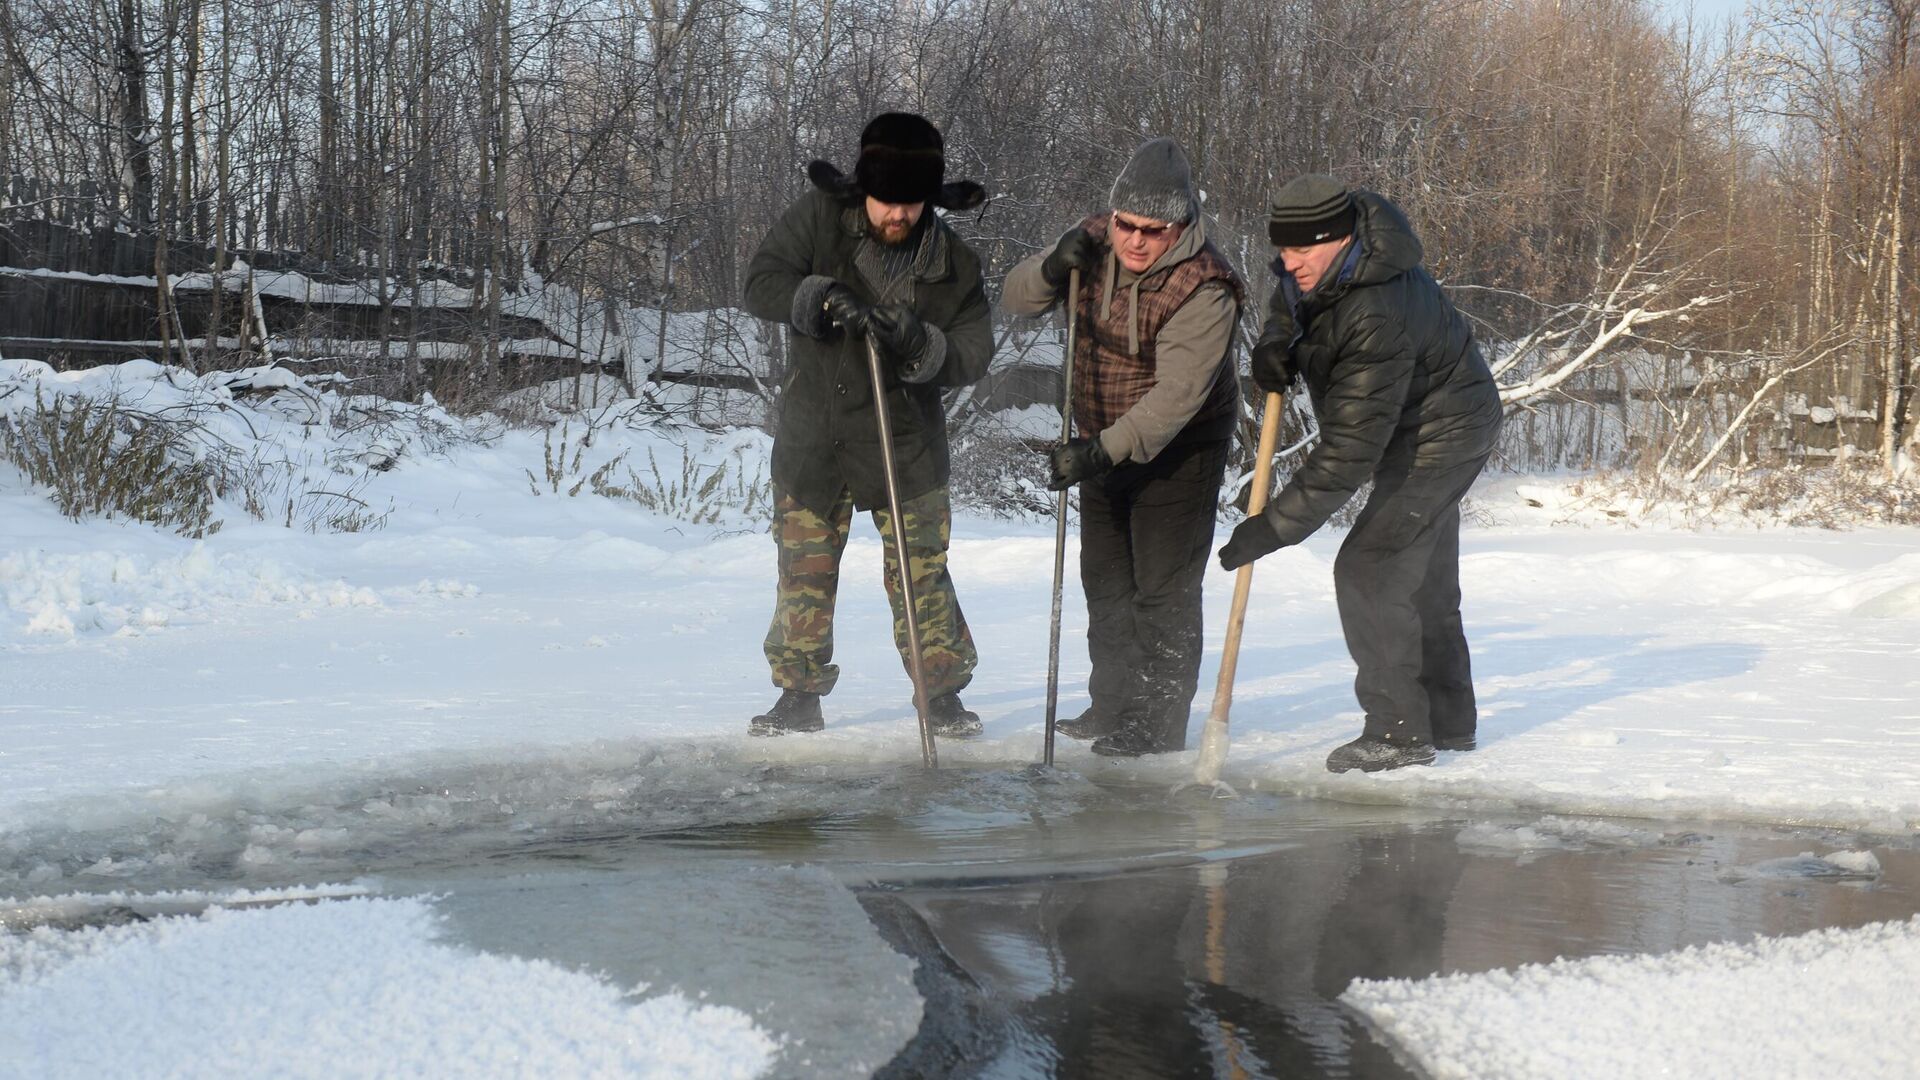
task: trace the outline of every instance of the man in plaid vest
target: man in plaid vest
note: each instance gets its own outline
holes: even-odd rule
[[[1231,345],[1245,291],[1240,277],[1208,238],[1186,155],[1172,139],[1157,138],[1141,144],[1112,187],[1108,210],[1085,219],[1007,274],[1001,304],[1014,314],[1039,314],[1064,301],[1071,269],[1083,271],[1071,403],[1078,435],[1050,451],[1051,488],[1078,486],[1081,512],[1081,579],[1089,610],[1090,708],[1057,727],[1074,738],[1092,739],[1094,752],[1122,757],[1183,750],[1202,652],[1202,584],[1240,398]]]

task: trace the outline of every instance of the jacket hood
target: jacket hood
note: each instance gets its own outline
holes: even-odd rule
[[[1130,355],[1139,355],[1138,322],[1139,292],[1143,281],[1199,254],[1207,242],[1207,232],[1203,215],[1197,213],[1185,225],[1180,236],[1144,273],[1136,274],[1126,268],[1119,260],[1111,238],[1111,213],[1106,216],[1108,230],[1104,249],[1106,264],[1103,289],[1100,301],[1103,311],[1111,305],[1116,288],[1128,290],[1130,307],[1129,328]]]
[[[1148,269],[1146,274],[1150,275],[1178,264],[1199,254],[1208,240],[1208,232],[1203,214],[1197,212],[1186,224],[1179,239]]]
[[[1419,266],[1424,254],[1422,245],[1402,211],[1385,197],[1371,191],[1357,190],[1353,193],[1358,214],[1355,231],[1362,253],[1358,264],[1348,281],[1352,285],[1373,285],[1388,281]]]

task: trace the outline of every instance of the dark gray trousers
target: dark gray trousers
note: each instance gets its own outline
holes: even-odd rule
[[[1337,555],[1334,572],[1337,602],[1347,646],[1357,666],[1355,693],[1366,714],[1365,733],[1407,742],[1472,736],[1477,720],[1468,645],[1462,627],[1459,575],[1460,502],[1488,460],[1483,456],[1456,465],[1415,468],[1407,459],[1385,461],[1376,472],[1374,490]]]
[[[1203,642],[1202,584],[1211,553],[1219,495],[1228,458],[1227,441],[1168,446],[1152,463],[1122,465],[1104,479],[1080,485],[1081,579],[1089,610],[1090,694],[1094,710],[1123,726],[1144,727],[1160,750],[1184,750],[1188,718],[1197,685]]]

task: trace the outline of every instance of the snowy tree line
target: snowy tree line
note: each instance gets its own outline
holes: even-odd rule
[[[1391,194],[1420,227],[1434,270],[1477,321],[1515,409],[1538,419],[1510,454],[1520,466],[1611,456],[1686,479],[1740,460],[1795,460],[1854,448],[1889,467],[1915,442],[1913,274],[1914,0],[1829,5],[1767,0],[1731,23],[1691,24],[1639,0],[783,0],[0,0],[0,177],[10,178],[4,216],[61,214],[208,246],[222,265],[241,249],[287,250],[377,279],[392,297],[418,296],[424,278],[449,265],[474,272],[472,369],[498,364],[503,295],[531,273],[607,305],[694,311],[734,305],[743,264],[816,155],[850,164],[860,125],[883,108],[919,110],[946,130],[951,171],[982,181],[995,198],[961,225],[997,274],[1104,200],[1112,174],[1141,137],[1169,133],[1188,147],[1225,248],[1264,292],[1266,198],[1292,173],[1320,169]],[[170,265],[162,242],[153,267],[163,305],[170,276],[216,268]]]

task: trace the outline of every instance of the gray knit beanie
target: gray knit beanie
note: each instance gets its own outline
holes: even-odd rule
[[[1158,137],[1142,143],[1113,184],[1109,202],[1111,209],[1140,217],[1176,224],[1192,220],[1197,211],[1198,199],[1193,185],[1189,160],[1172,138]]]
[[[1354,230],[1357,215],[1353,198],[1348,188],[1336,178],[1325,174],[1304,174],[1291,180],[1280,189],[1271,207],[1269,219],[1269,238],[1274,245],[1282,247],[1305,247],[1349,236]]]

